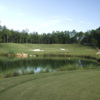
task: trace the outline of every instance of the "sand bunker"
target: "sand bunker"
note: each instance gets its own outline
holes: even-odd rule
[[[43,51],[45,50],[37,49],[30,49],[30,51]]]
[[[64,48],[60,48],[60,50],[66,50]]]
[[[96,53],[96,55],[100,54],[100,49],[98,48],[95,49],[99,51]]]
[[[24,58],[28,57],[28,54],[22,53],[18,53],[17,52],[16,57],[20,58]]]
[[[100,54],[100,51],[96,53],[97,55]]]

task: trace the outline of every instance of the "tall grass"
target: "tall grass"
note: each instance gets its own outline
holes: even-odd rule
[[[12,73],[12,76],[15,77],[20,76],[20,73],[16,71]]]
[[[95,66],[91,65],[85,67],[79,66],[75,65],[77,64],[71,64],[73,65],[69,64],[66,66],[66,65],[56,69],[58,71],[62,71],[75,70],[81,70],[94,69],[100,69],[100,67]]]
[[[36,73],[33,71],[35,70],[31,70],[29,71],[28,71],[27,75],[28,73],[28,75]]]
[[[63,66],[59,68],[56,68],[55,71],[62,71],[75,70],[83,70],[96,69],[100,69],[100,67],[94,66],[91,65],[86,67],[78,66],[75,64],[71,65],[71,64],[66,65],[68,66]],[[33,69],[29,71],[27,70],[22,70],[21,73],[17,71],[12,71],[14,72],[9,71],[5,73],[0,75],[2,79],[2,75],[4,78],[15,77],[23,75],[28,75],[35,74],[34,70]],[[41,69],[39,73],[46,73],[50,72],[50,67],[47,67],[45,70]]]
[[[29,75],[34,74],[34,70],[26,71],[27,70],[22,70],[22,72],[21,73],[17,71],[12,71],[14,72],[9,71],[5,73],[4,72],[4,76],[3,74],[4,78],[15,77],[23,75]]]
[[[44,73],[46,72],[42,69],[41,68],[40,73]]]
[[[77,64],[71,64],[73,65],[69,64],[64,66],[63,66],[57,69],[58,71],[62,71],[71,70],[77,70],[79,68],[75,65]]]
[[[50,72],[50,67],[47,67],[45,71],[46,73]]]

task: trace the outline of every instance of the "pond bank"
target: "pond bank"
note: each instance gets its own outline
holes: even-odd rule
[[[44,54],[44,57],[77,57],[84,58],[98,60],[96,61],[100,62],[100,58],[95,57],[87,55],[70,55],[58,54],[59,55],[53,54]]]
[[[9,58],[9,57],[7,58],[6,56],[6,59],[2,57],[2,59],[0,61],[0,67],[1,65],[0,71],[1,75],[0,76],[4,78],[13,77],[25,75],[28,75],[38,73],[43,73],[52,72],[59,71],[74,70],[85,70],[96,69],[100,69],[100,63],[95,60],[87,59],[76,57],[37,57],[33,58],[31,57],[22,59],[14,58],[16,57]]]
[[[53,53],[40,55],[36,54],[32,55],[24,53],[19,53],[15,54],[9,53],[10,54],[6,54],[0,55],[1,56],[14,57],[21,58],[34,57],[32,58],[37,57],[77,57],[90,59],[97,60],[99,62],[100,62],[100,58],[96,57],[97,56],[85,55],[76,55],[62,54],[51,54]]]

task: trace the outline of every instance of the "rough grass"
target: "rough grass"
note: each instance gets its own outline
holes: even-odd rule
[[[0,100],[100,100],[100,70],[90,70],[86,71],[87,70],[83,71],[67,71],[61,72],[49,73],[39,74],[29,75],[12,78],[4,79],[0,80]]]
[[[31,55],[37,54],[43,56],[41,55],[48,54],[46,55],[51,54],[57,54],[72,55],[84,55],[96,57],[100,57],[99,55],[96,55],[96,54],[98,51],[92,47],[91,46],[87,46],[72,44],[24,44],[8,43],[0,43],[0,54],[7,54],[11,53],[13,54],[20,53],[24,52],[22,53],[33,54]],[[41,52],[37,51],[39,52],[34,51],[30,51],[30,49],[40,49],[45,51],[39,51]],[[61,50],[59,49],[63,48],[66,50]]]

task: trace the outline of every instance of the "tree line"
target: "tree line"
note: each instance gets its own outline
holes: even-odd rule
[[[46,33],[38,34],[38,32],[34,32],[30,33],[29,32],[26,28],[26,30],[18,31],[16,31],[12,29],[11,30],[6,27],[7,26],[1,26],[0,24],[0,43],[26,43],[41,44],[71,44],[75,43],[79,44],[90,45],[100,47],[100,27],[95,30],[91,30],[86,32],[76,32],[75,30],[71,31],[54,31],[51,33]]]

